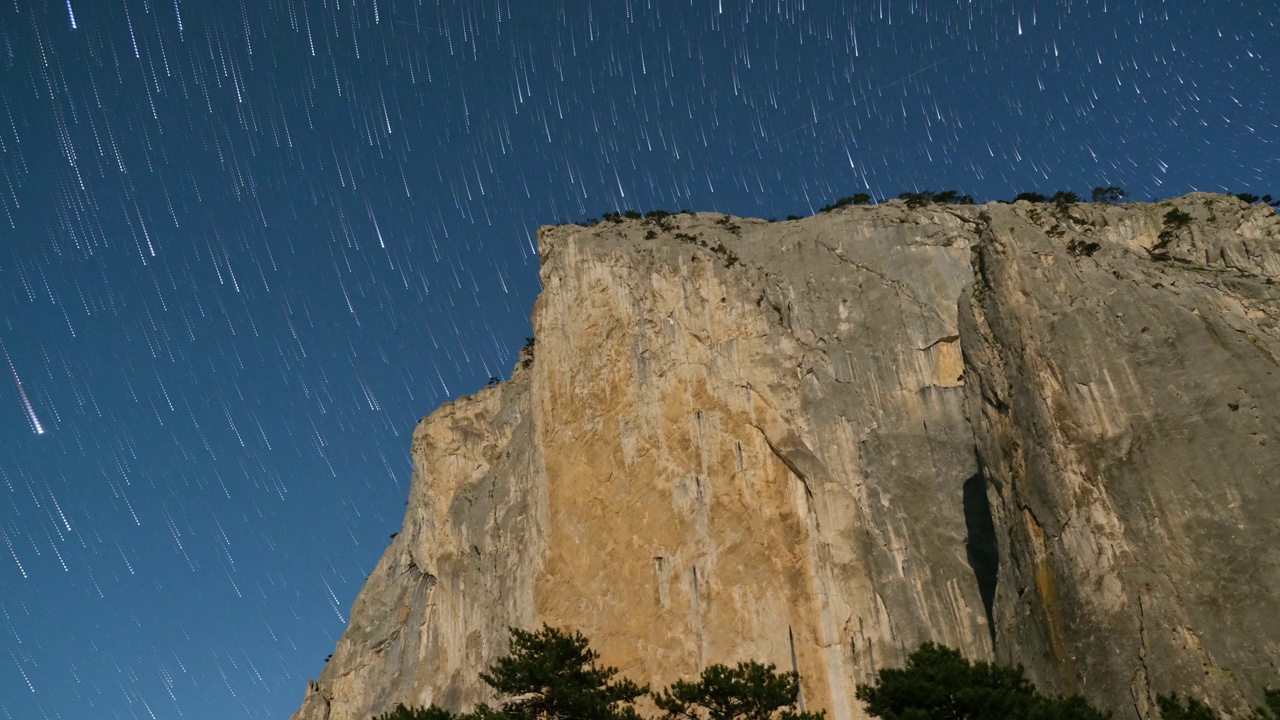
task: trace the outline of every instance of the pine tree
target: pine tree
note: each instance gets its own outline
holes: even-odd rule
[[[399,703],[394,710],[374,718],[374,720],[455,720],[456,716],[448,711],[433,705],[426,708],[411,708]]]
[[[637,698],[647,693],[649,688],[624,679],[615,680],[616,668],[596,666],[599,655],[588,647],[588,640],[578,632],[571,633],[545,625],[535,632],[511,628],[510,655],[497,660],[481,678],[505,699],[498,713],[509,720],[639,720],[639,716],[631,705]]]
[[[1013,720],[1106,720],[1111,716],[1094,708],[1078,697],[1067,698],[1041,695],[1025,676],[1021,666],[1012,667],[966,660],[957,650],[926,642],[909,656],[906,667],[879,670],[874,684],[857,686],[856,697],[865,703],[869,715],[887,720],[985,720],[992,717]]]
[[[1095,203],[1109,204],[1118,202],[1127,195],[1126,191],[1121,188],[1114,186],[1098,187],[1094,188],[1092,192],[1092,201]]]
[[[1182,698],[1176,692],[1170,695],[1158,695],[1157,704],[1160,709],[1161,719],[1166,720],[1218,720],[1217,714],[1201,701],[1190,697]]]
[[[677,681],[654,697],[655,705],[665,712],[664,720],[791,720],[822,720],[826,713],[801,712],[796,709],[799,701],[799,676],[796,672],[776,673],[774,665],[748,661],[739,663],[733,668],[719,664],[706,668],[697,682]]]

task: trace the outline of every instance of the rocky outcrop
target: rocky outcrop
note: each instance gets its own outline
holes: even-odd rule
[[[414,470],[403,528],[394,538],[352,606],[349,625],[319,679],[309,685],[303,706],[293,717],[308,720],[366,720],[400,702],[470,705],[485,695],[477,673],[506,649],[507,627],[534,623],[533,588],[544,555],[547,523],[546,486],[541,450],[535,441],[526,370],[518,367],[511,382],[442,406],[415,428],[411,454]]]
[[[1280,407],[1280,223],[1272,210],[1217,196],[1194,195],[1172,202],[1191,218],[1181,230],[1163,221],[1172,206],[1076,207],[1060,218],[991,211],[978,254],[981,282],[962,302],[962,335],[971,412],[1002,548],[995,604],[997,657],[1026,664],[1039,686],[1081,693],[1124,716],[1151,717],[1156,693],[1188,692],[1227,712],[1241,712],[1280,676]],[[1164,243],[1167,259],[1153,262],[1144,250]],[[1091,255],[1068,251],[1089,241],[1100,245]]]
[[[1278,630],[1265,605],[1280,587],[1277,547],[1277,413],[1264,403],[1279,396],[1276,276],[1280,236],[1274,212],[1212,195],[1176,200],[1193,219],[1168,229],[1160,206],[905,206],[897,201],[778,224],[703,213],[541,229],[542,287],[533,318],[538,344],[524,353],[510,381],[442,406],[414,431],[413,480],[405,522],[352,607],[351,625],[294,720],[364,720],[400,702],[461,708],[489,698],[476,673],[506,649],[506,627],[548,623],[579,628],[610,663],[635,680],[660,686],[712,663],[754,658],[801,671],[804,702],[841,720],[863,716],[852,689],[927,639],[958,646],[972,657],[1020,660],[1041,684],[1086,694],[1127,716],[1147,715],[1153,692],[1194,687],[1222,708],[1236,709],[1276,672]]]

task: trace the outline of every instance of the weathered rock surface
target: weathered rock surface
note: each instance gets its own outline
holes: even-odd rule
[[[506,650],[508,627],[534,624],[533,588],[545,551],[547,518],[546,486],[540,446],[536,445],[525,370],[517,368],[513,381],[440,407],[415,429],[411,454],[414,471],[403,528],[394,538],[353,605],[349,625],[319,679],[309,685],[304,703],[295,719],[366,720],[402,701],[457,706],[475,703],[485,689],[476,672]]]
[[[1171,236],[1167,262],[1151,262],[1142,250],[1158,243],[1167,206],[1077,207],[1069,220],[1036,222],[1024,212],[992,212],[979,250],[981,282],[963,305],[962,337],[973,425],[987,477],[1001,549],[995,608],[998,659],[1024,662],[1039,686],[1083,694],[1123,716],[1152,716],[1156,693],[1188,692],[1227,712],[1242,712],[1280,679],[1280,370],[1280,222],[1270,209],[1216,196],[1194,195],[1173,202],[1195,219]],[[1065,245],[1083,237],[1101,246],[1092,256],[1072,256]]]
[[[1124,716],[1147,715],[1154,692],[1194,688],[1222,708],[1236,710],[1275,677],[1279,636],[1272,598],[1280,589],[1277,411],[1268,405],[1280,397],[1280,292],[1266,282],[1280,271],[1280,223],[1273,212],[1212,195],[1176,200],[1195,220],[1160,239],[1165,206],[1076,206],[1060,217],[1045,205],[908,208],[897,202],[776,224],[705,213],[540,230],[543,287],[533,318],[537,344],[508,382],[440,407],[415,430],[413,485],[404,525],[355,602],[348,630],[294,720],[364,720],[401,702],[460,708],[490,698],[476,674],[506,649],[506,626],[548,623],[581,629],[609,663],[634,680],[660,686],[712,664],[751,657],[801,671],[804,702],[840,720],[863,716],[852,689],[926,640],[948,643],[979,659],[995,656],[1021,662],[1048,688],[1080,691]]]

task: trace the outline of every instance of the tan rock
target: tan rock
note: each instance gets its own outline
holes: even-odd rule
[[[713,663],[753,658],[800,671],[805,705],[841,720],[864,717],[853,688],[930,639],[982,658],[996,657],[1024,662],[1038,683],[1055,690],[1077,690],[1124,716],[1149,716],[1154,693],[1177,688],[1201,692],[1221,709],[1238,710],[1277,666],[1277,456],[1280,338],[1275,277],[1280,266],[1280,225],[1273,211],[1219,196],[1192,195],[1168,205],[1003,205],[908,208],[898,201],[775,224],[707,213],[539,230],[543,288],[532,317],[538,341],[508,382],[444,405],[414,431],[412,488],[404,525],[355,602],[348,630],[294,720],[364,720],[401,702],[459,709],[491,698],[477,675],[506,649],[507,627],[547,623],[575,628],[630,679],[662,686]],[[1162,237],[1165,213],[1175,205],[1194,216],[1190,226]]]

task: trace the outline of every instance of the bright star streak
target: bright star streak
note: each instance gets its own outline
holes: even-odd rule
[[[29,421],[36,434],[44,434],[44,429],[24,388],[13,364],[2,342],[0,342],[0,348],[4,353],[8,366],[10,370]]]

